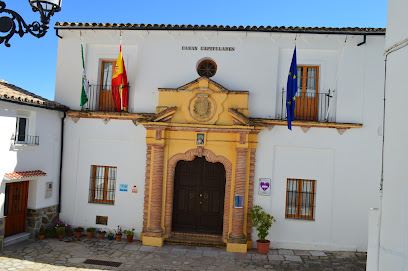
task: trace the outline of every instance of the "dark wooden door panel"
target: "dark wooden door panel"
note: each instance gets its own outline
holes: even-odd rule
[[[220,163],[211,163],[206,161],[205,158],[197,158],[192,161],[179,161],[176,167],[174,190],[173,217],[173,231],[181,231],[207,233],[222,233],[223,210],[225,189],[225,171],[224,166]]]
[[[23,181],[25,182],[7,183],[6,186],[5,207],[4,212],[6,217],[5,222],[5,237],[17,234],[25,231],[25,221],[27,205],[28,193],[28,181]]]

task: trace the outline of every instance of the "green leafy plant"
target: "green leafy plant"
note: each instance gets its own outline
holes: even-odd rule
[[[66,229],[65,225],[58,225],[60,226],[56,226],[55,229],[57,234],[60,235],[65,235],[65,227]]]
[[[110,231],[109,230],[108,236],[114,236],[114,233]]]
[[[74,228],[75,233],[76,232],[80,232],[81,234],[84,230],[84,228],[83,227],[78,227]]]
[[[49,233],[49,230],[45,229],[41,229],[39,232],[39,235],[45,235]]]
[[[262,207],[255,205],[251,210],[251,214],[252,218],[253,226],[257,229],[258,233],[259,242],[263,243],[267,243],[267,241],[265,241],[265,239],[269,232],[269,230],[272,224],[276,221],[272,215],[268,214],[262,210]]]
[[[117,229],[115,230],[115,234],[118,235],[122,235],[123,234],[122,231],[121,227],[118,225]]]
[[[85,230],[88,232],[92,232],[93,234],[96,230],[96,228],[92,227],[90,227]]]
[[[134,230],[136,229],[132,228],[131,230],[124,230],[124,234],[128,236],[134,236]]]
[[[105,231],[101,229],[97,231],[98,234],[102,234],[107,232]]]

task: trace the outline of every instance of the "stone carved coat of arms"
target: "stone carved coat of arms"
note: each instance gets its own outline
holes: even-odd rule
[[[195,117],[200,119],[204,119],[209,117],[211,113],[211,103],[208,97],[198,97],[195,101],[193,107],[193,112]]]

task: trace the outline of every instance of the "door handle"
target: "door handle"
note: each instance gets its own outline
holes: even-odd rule
[[[192,193],[190,193],[190,198],[193,199],[194,198],[194,194]]]
[[[202,204],[201,200],[200,203],[201,204]]]
[[[200,197],[202,197],[202,194],[200,194]]]

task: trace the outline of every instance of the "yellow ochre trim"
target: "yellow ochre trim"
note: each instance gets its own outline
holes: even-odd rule
[[[230,243],[227,243],[227,246],[226,251],[229,252],[246,253],[247,253],[247,244]]]
[[[162,237],[154,237],[144,236],[143,239],[142,244],[146,246],[162,247],[164,242],[164,238]]]

